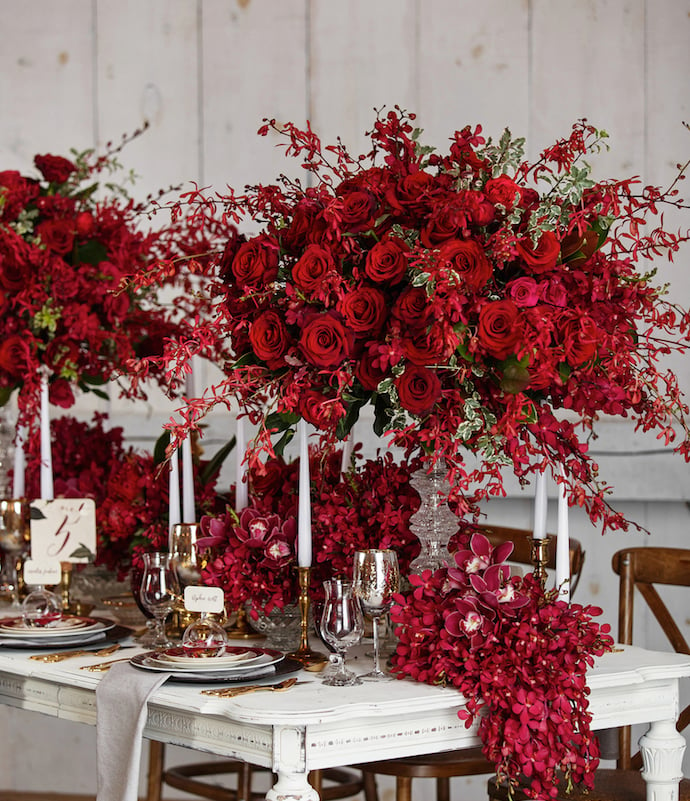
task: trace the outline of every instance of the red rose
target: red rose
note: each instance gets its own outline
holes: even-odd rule
[[[315,390],[309,390],[300,398],[300,413],[306,422],[322,430],[331,428],[344,416],[345,410],[342,403],[337,399],[328,397]]]
[[[434,187],[435,182],[432,174],[420,171],[406,176],[400,179],[395,186],[390,188],[386,194],[386,199],[391,206],[398,211],[404,213],[412,212],[418,214],[427,209],[430,199],[430,192]]]
[[[404,336],[402,344],[405,356],[409,361],[419,366],[445,363],[458,345],[458,337],[451,326],[440,322],[435,322],[428,328],[419,329]]]
[[[556,265],[560,252],[560,244],[555,234],[550,231],[544,231],[535,247],[532,243],[531,239],[527,238],[521,240],[516,243],[516,247],[519,254],[527,265],[531,268],[532,272],[541,273],[550,270]]]
[[[497,359],[502,360],[512,353],[521,336],[520,316],[518,308],[513,301],[507,299],[488,303],[481,308],[477,335],[482,346],[489,354]]]
[[[387,238],[375,244],[367,255],[365,265],[365,272],[370,279],[376,283],[383,283],[396,284],[403,279],[407,271],[409,248],[403,240],[396,238]]]
[[[320,368],[332,368],[338,366],[349,357],[351,350],[351,337],[340,321],[331,312],[313,317],[304,327],[300,339],[300,347],[307,361]]]
[[[378,289],[371,287],[362,287],[352,291],[343,298],[338,305],[338,310],[342,314],[345,321],[356,335],[375,334],[381,330],[386,318],[386,302],[384,294]]]
[[[355,374],[358,380],[364,389],[368,391],[375,391],[382,380],[389,376],[387,371],[381,368],[379,359],[379,355],[376,350],[370,349],[363,353],[355,368]]]
[[[305,293],[312,293],[320,287],[324,279],[335,267],[333,256],[329,250],[318,245],[309,245],[292,269],[292,277],[296,286]]]
[[[51,404],[64,408],[69,408],[74,404],[75,400],[70,383],[66,379],[58,378],[49,384],[49,399]]]
[[[560,330],[567,364],[574,368],[591,360],[596,354],[598,345],[601,340],[601,335],[594,321],[587,317],[574,317],[562,324]]]
[[[24,337],[18,334],[14,334],[5,338],[0,345],[0,368],[10,375],[19,377],[26,373],[29,367],[30,356],[29,347]]]
[[[375,196],[370,192],[363,190],[354,190],[346,193],[338,199],[336,215],[340,220],[343,229],[353,233],[364,231],[373,227],[375,221],[374,216],[377,205]]]
[[[450,268],[459,276],[467,289],[471,291],[477,291],[483,288],[492,276],[492,266],[479,243],[472,239],[466,240],[453,239],[441,246],[439,253],[439,264]]]
[[[278,270],[279,253],[277,245],[266,237],[259,236],[241,244],[237,250],[232,262],[231,269],[238,285],[244,289],[253,289],[264,287],[269,284],[276,278]]]
[[[410,366],[395,381],[401,406],[413,414],[418,415],[423,415],[429,412],[441,395],[441,383],[435,372],[425,367]]]
[[[64,183],[76,169],[74,163],[64,157],[47,154],[45,155],[36,155],[33,162],[49,183]]]
[[[406,288],[398,297],[392,309],[392,315],[399,320],[403,325],[407,326],[420,327],[424,326],[431,313],[431,307],[429,304],[429,300],[424,287],[410,287]]]
[[[517,183],[512,179],[505,175],[500,176],[487,180],[484,190],[487,197],[494,204],[500,204],[508,211],[512,209],[521,196],[521,190]]]
[[[36,232],[47,249],[60,254],[66,254],[71,251],[74,243],[74,235],[71,221],[60,219],[50,219],[42,222],[36,227]]]
[[[528,307],[535,306],[539,301],[539,286],[532,277],[522,276],[509,283],[506,288],[511,297],[519,307]]]
[[[290,339],[287,329],[277,312],[269,310],[261,313],[251,325],[249,333],[249,337],[254,353],[272,369],[278,369],[285,365],[284,355],[288,348]]]

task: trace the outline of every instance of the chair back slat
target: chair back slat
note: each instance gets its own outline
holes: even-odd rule
[[[636,587],[645,601],[675,650],[680,653],[690,654],[688,644],[670,611],[654,585],[690,587],[690,549],[663,547],[635,547],[621,550],[615,553],[612,560],[613,569],[620,576],[619,595],[619,627],[618,638],[621,643],[632,645],[634,600]],[[631,757],[631,736],[629,727],[622,727],[619,731],[619,751],[618,768],[623,769],[640,769],[642,762],[639,752]],[[690,722],[690,704],[680,714],[677,724],[678,731],[682,731]]]

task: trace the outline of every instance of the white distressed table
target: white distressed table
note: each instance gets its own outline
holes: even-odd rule
[[[284,693],[258,693],[225,700],[203,696],[200,691],[207,685],[167,683],[150,699],[145,737],[246,761],[274,770],[278,780],[267,795],[268,801],[317,801],[318,796],[306,779],[310,770],[469,747],[479,744],[474,729],[467,730],[456,715],[463,702],[457,692],[407,681],[372,682],[349,688],[324,687],[316,674],[301,672],[298,679],[305,682]],[[674,728],[679,709],[679,679],[690,676],[690,656],[625,647],[598,660],[588,677],[594,725],[597,729],[629,724],[650,724],[641,741],[649,801],[677,801],[685,739]],[[101,675],[78,669],[95,661],[92,657],[82,657],[51,665],[28,659],[31,652],[0,647],[0,703],[86,724],[96,725],[95,689]]]

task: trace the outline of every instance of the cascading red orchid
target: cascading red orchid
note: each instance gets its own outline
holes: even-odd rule
[[[686,209],[674,184],[667,192],[654,187],[637,188],[635,179],[594,182],[584,159],[602,147],[604,135],[583,120],[574,126],[570,137],[545,150],[534,164],[523,160],[523,142],[506,132],[499,142],[484,139],[479,128],[456,131],[445,156],[421,145],[411,115],[397,109],[376,117],[369,154],[354,160],[341,144],[324,148],[313,131],[267,121],[260,131],[285,137],[287,155],[302,159],[313,186],[286,179],[213,200],[195,191],[174,212],[192,209],[196,224],[217,223],[215,208],[221,203],[228,236],[211,290],[215,301],[213,318],[196,326],[195,339],[216,349],[227,375],[188,410],[182,429],[197,422],[213,404],[239,401],[263,427],[255,453],[271,448],[270,435],[304,418],[331,440],[344,437],[366,404],[374,406],[375,428],[412,453],[428,452],[446,460],[454,492],[466,505],[503,491],[502,467],[509,463],[521,481],[547,464],[564,466],[571,503],[580,504],[604,529],[626,527],[629,522],[608,506],[606,488],[588,451],[589,432],[600,415],[623,416],[673,442],[679,432],[677,450],[690,459],[687,408],[674,377],[659,362],[666,353],[687,347],[690,316],[669,302],[637,263],[666,253],[670,259],[689,235],[646,226],[665,206]],[[163,363],[175,377],[188,361],[188,348],[170,343]],[[256,235],[239,234],[233,226],[246,220],[263,227]],[[472,469],[464,462],[468,450],[479,455],[479,466]]]
[[[32,430],[37,426],[41,376],[48,377],[50,402],[65,409],[75,404],[75,390],[100,392],[98,387],[123,374],[129,361],[161,353],[166,338],[184,339],[189,330],[184,321],[206,302],[188,292],[188,279],[182,268],[197,269],[185,255],[209,250],[209,240],[182,217],[152,231],[141,226],[147,206],[130,201],[110,177],[99,190],[98,174],[118,169],[116,155],[129,140],[125,139],[122,145],[97,158],[90,150],[71,159],[48,154],[35,156],[36,178],[11,170],[0,171],[0,406],[5,404],[16,389],[21,422]],[[159,286],[178,286],[179,296],[163,304],[158,298],[157,288],[124,286],[123,282],[129,275],[150,270],[160,261],[166,268],[157,272]],[[153,369],[148,375],[166,385],[165,371]],[[135,396],[135,390],[123,381],[121,392]]]
[[[585,672],[594,658],[612,647],[607,625],[597,625],[592,618],[602,613],[598,608],[559,601],[556,592],[545,593],[530,574],[523,578],[511,576],[505,561],[513,547],[510,543],[493,548],[486,537],[476,532],[454,556],[455,566],[410,576],[411,592],[397,596],[391,615],[400,642],[392,659],[393,671],[401,677],[409,676],[419,681],[456,687],[467,701],[460,715],[468,727],[476,723],[486,758],[495,764],[499,778],[515,783],[520,776],[528,779],[528,794],[533,798],[556,797],[559,780],[591,787],[599,756],[597,739],[591,733]]]

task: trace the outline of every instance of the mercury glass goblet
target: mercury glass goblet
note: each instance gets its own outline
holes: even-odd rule
[[[380,549],[368,549],[355,552],[354,559],[354,591],[361,604],[364,614],[372,618],[374,642],[374,669],[361,677],[376,679],[392,678],[380,668],[380,636],[379,627],[382,616],[390,610],[393,600],[393,595],[399,590],[399,567],[396,553],[392,550]]]

